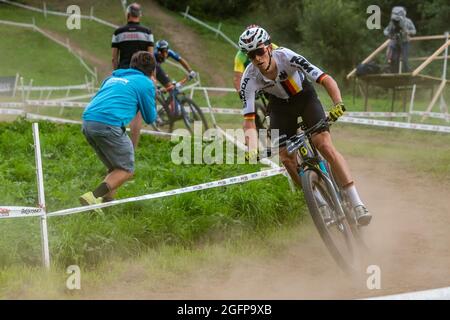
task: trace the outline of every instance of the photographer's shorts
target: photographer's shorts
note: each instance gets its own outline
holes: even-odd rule
[[[88,142],[93,148],[100,159],[108,169],[109,173],[115,169],[121,169],[133,173],[134,171],[134,149],[131,141],[126,132],[125,128],[110,125],[103,123],[92,121],[83,121],[82,131]]]
[[[287,99],[281,99],[271,95],[269,99],[270,119],[270,124],[271,134],[274,144],[276,139],[273,129],[278,129],[279,134],[278,139],[280,147],[285,145],[287,139],[288,139],[296,134],[299,127],[299,116],[308,129],[313,126],[322,119],[326,119],[326,115],[319,99],[311,84],[305,86],[305,88],[296,95]],[[324,131],[329,131],[329,128],[321,130]]]

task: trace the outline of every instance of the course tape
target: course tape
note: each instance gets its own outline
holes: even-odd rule
[[[0,219],[9,218],[35,217],[44,215],[45,211],[41,208],[29,207],[7,206],[0,206]]]
[[[121,204],[166,197],[203,190],[220,187],[252,181],[270,177],[284,173],[286,169],[279,167],[281,168],[272,169],[228,178],[200,184],[187,187],[140,196],[122,199],[100,204],[86,206],[62,210],[47,214],[48,217],[61,216],[73,214],[116,205]]]
[[[450,286],[445,288],[441,288],[421,291],[411,292],[400,294],[384,296],[368,298],[363,300],[450,300]]]
[[[375,126],[388,127],[417,130],[439,132],[450,133],[450,126],[430,125],[426,124],[410,123],[390,121],[379,120],[359,118],[347,117],[340,117],[339,122],[349,123],[356,124],[371,125]]]
[[[1,109],[0,107],[0,114],[7,115],[24,115],[25,113],[25,111],[16,109]],[[1,104],[0,106],[2,106]]]
[[[410,115],[406,112],[346,112],[345,114],[346,116],[355,117],[407,117]]]
[[[21,102],[0,102],[0,107],[13,108],[18,108],[25,107],[25,104]]]

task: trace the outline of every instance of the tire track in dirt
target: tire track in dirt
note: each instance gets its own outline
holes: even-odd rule
[[[142,286],[142,279],[136,279],[126,283],[117,283],[106,292],[98,292],[93,297],[114,299],[126,297],[132,299],[346,299],[366,297],[450,286],[450,217],[449,210],[450,202],[448,185],[440,185],[434,181],[424,179],[413,172],[397,167],[392,163],[371,159],[350,157],[348,160],[363,198],[374,215],[372,223],[365,233],[366,242],[370,250],[362,275],[350,277],[340,271],[326,250],[316,231],[300,227],[299,232],[308,232],[303,242],[293,244],[283,252],[279,252],[269,259],[241,259],[230,264],[218,272],[209,270],[207,266],[203,267],[183,281],[153,290]],[[376,264],[381,268],[381,290],[368,290],[366,286],[367,276],[364,272],[367,265]]]

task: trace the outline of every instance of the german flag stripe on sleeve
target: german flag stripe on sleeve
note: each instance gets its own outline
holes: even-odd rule
[[[256,117],[256,113],[247,113],[249,114],[245,114],[244,117],[245,120],[254,120]]]
[[[320,84],[321,84],[323,80],[329,76],[328,74],[324,73],[315,81]]]

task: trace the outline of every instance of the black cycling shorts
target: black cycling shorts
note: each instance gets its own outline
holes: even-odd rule
[[[161,64],[156,64],[156,68],[155,66],[156,72],[156,78],[164,87],[168,85],[170,82],[170,80],[168,76],[165,72],[160,65]]]
[[[293,136],[297,133],[298,125],[298,118],[301,117],[304,124],[309,128],[313,126],[322,119],[326,119],[326,115],[319,99],[312,85],[305,85],[305,88],[298,94],[288,99],[281,99],[271,95],[269,99],[270,119],[270,130],[278,129],[279,135],[279,146],[284,146],[287,139]],[[272,131],[271,135],[273,139],[277,139]],[[329,131],[329,127],[325,129],[321,131]]]

